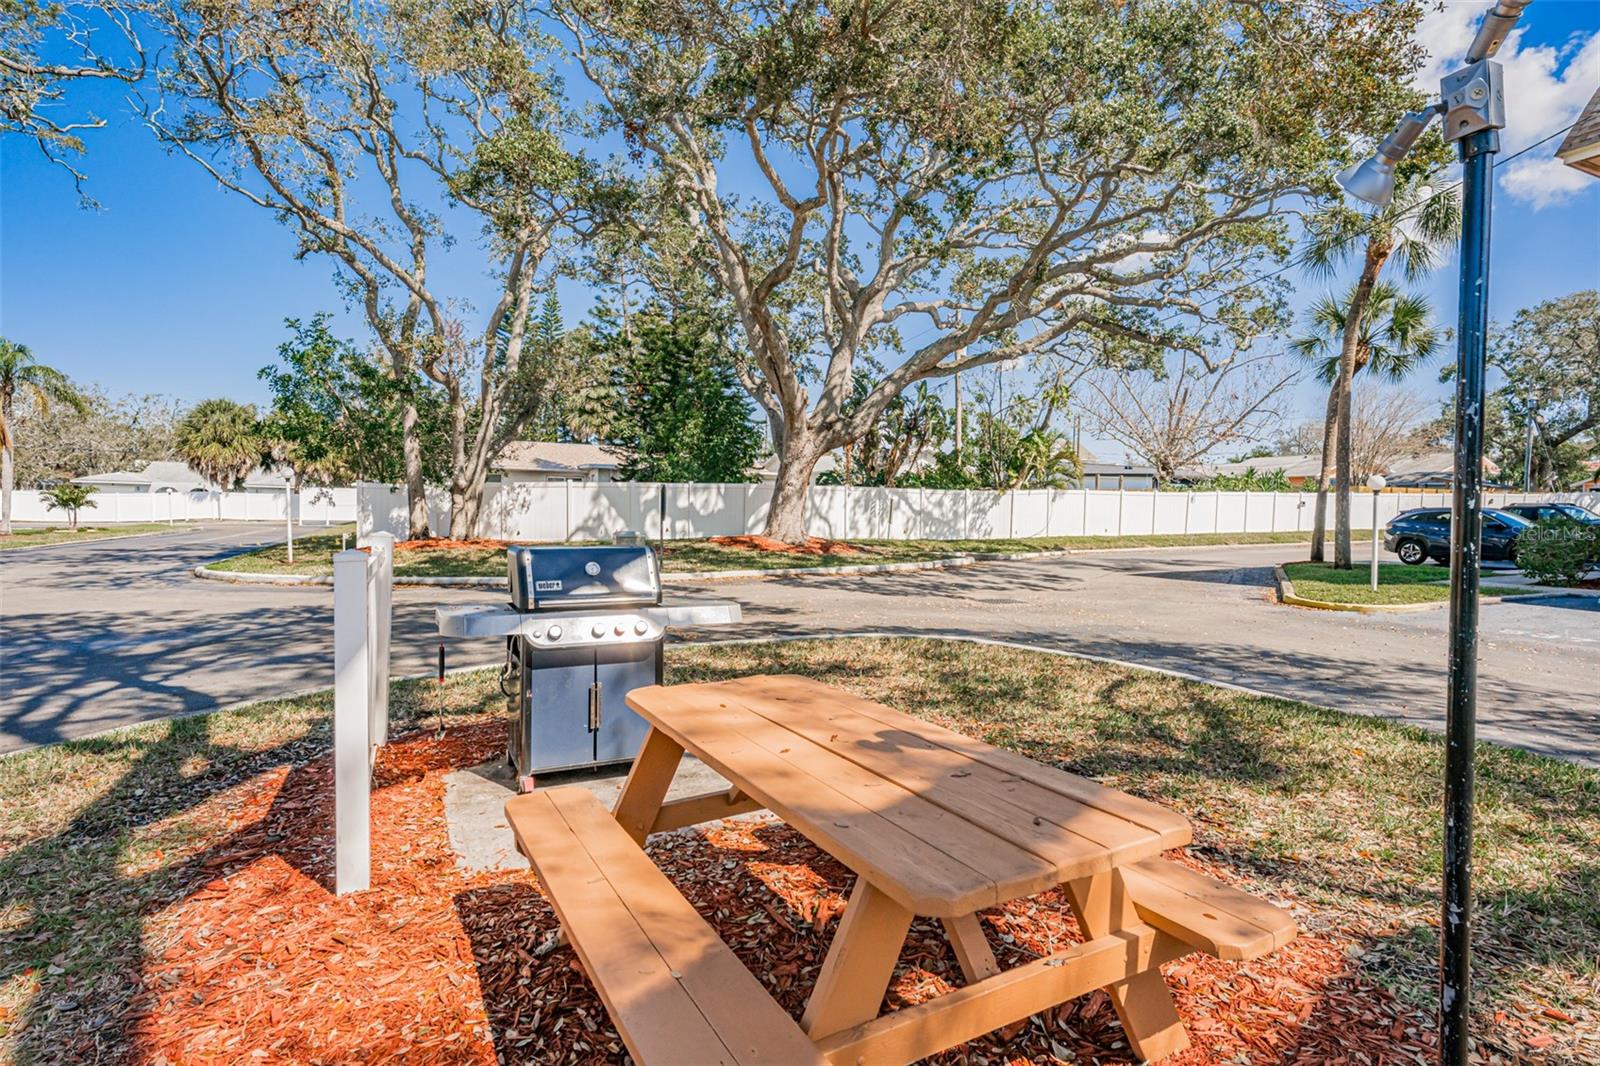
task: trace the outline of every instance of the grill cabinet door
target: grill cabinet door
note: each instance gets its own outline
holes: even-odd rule
[[[594,734],[588,729],[590,688],[595,679],[594,657],[591,648],[525,651],[525,700],[518,726],[525,730],[530,765],[518,769],[525,775],[590,764],[595,758]]]
[[[596,761],[602,763],[631,760],[636,757],[649,730],[649,724],[624,703],[626,695],[635,688],[652,685],[657,682],[658,642],[651,641],[596,648],[596,676],[601,685],[601,727],[596,736]]]

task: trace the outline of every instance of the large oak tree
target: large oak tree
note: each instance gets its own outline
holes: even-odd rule
[[[540,13],[518,0],[445,0],[437,2],[255,4],[239,0],[154,0],[142,6],[163,37],[156,88],[143,113],[163,143],[202,166],[222,185],[281,218],[298,233],[301,254],[330,257],[354,304],[362,308],[398,382],[422,373],[446,394],[451,537],[468,537],[475,527],[490,462],[538,409],[549,387],[528,327],[562,241],[584,226],[607,186],[600,170],[564,147],[574,113],[560,98]],[[429,535],[417,410],[407,401],[400,413],[411,537]],[[482,254],[479,271],[440,268],[447,248],[474,239]],[[488,276],[490,297],[475,306],[473,276]]]
[[[768,414],[781,464],[766,534],[792,542],[803,537],[807,485],[821,456],[860,437],[907,386],[968,368],[1068,349],[1086,332],[1139,350],[1153,366],[1163,350],[1185,350],[1196,364],[1221,367],[1282,318],[1274,290],[1245,282],[1288,247],[1286,212],[1300,194],[1324,190],[1352,135],[1390,117],[1415,54],[1406,46],[1417,10],[1411,0],[1385,0],[1353,10],[1333,0],[1013,3],[1006,0],[566,0],[560,10],[583,69],[599,90],[611,120],[699,238],[691,247],[732,303],[745,338],[744,383]],[[854,375],[870,356],[886,368],[864,401],[851,405]]]

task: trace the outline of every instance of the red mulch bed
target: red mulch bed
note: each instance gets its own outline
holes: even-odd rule
[[[756,551],[808,555],[852,555],[865,553],[862,549],[842,541],[809,536],[803,544],[793,544],[760,535],[741,535],[737,536],[719,536],[708,538],[708,543],[722,546]]]
[[[431,537],[398,541],[394,547],[398,550],[422,551],[437,550],[485,549],[503,550],[516,542],[489,538],[452,539],[441,537]]]
[[[236,786],[228,798],[232,834],[200,862],[216,876],[147,923],[140,992],[121,1021],[129,1059],[153,1063],[494,1063],[621,1062],[623,1047],[571,950],[537,951],[557,923],[529,874],[496,872],[467,876],[456,868],[443,821],[443,775],[494,756],[503,748],[503,723],[492,721],[456,727],[441,741],[425,733],[400,738],[381,753],[373,799],[373,888],[343,899],[332,895],[331,784],[328,760],[274,771]],[[1435,1055],[1430,1020],[1352,976],[1347,942],[1305,934],[1282,951],[1243,966],[1194,955],[1165,967],[1195,1047],[1170,1061],[1176,1066],[1216,1063],[1421,1063]],[[651,854],[787,1010],[799,1017],[853,876],[781,823],[745,821],[656,839]],[[931,1060],[940,1063],[1128,1062],[1131,1058],[1107,996],[1098,992]],[[1001,965],[1014,965],[1078,938],[1062,899],[1053,892],[984,915]],[[936,922],[915,922],[888,997],[891,1007],[916,1002],[958,986],[960,972]]]

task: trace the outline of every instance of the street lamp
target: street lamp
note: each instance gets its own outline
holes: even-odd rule
[[[1380,474],[1372,474],[1367,481],[1367,486],[1372,492],[1372,541],[1371,564],[1371,591],[1377,592],[1379,579],[1379,503],[1380,495],[1387,485],[1386,478]]]
[[[1502,68],[1491,60],[1530,0],[1499,0],[1484,19],[1466,57],[1466,66],[1442,78],[1440,100],[1427,109],[1406,115],[1373,158],[1340,176],[1340,183],[1357,198],[1382,206],[1393,197],[1394,168],[1434,115],[1442,115],[1444,140],[1457,143],[1463,164],[1463,199],[1455,423],[1449,643],[1440,1009],[1440,1061],[1448,1066],[1466,1066],[1469,1049],[1470,936],[1477,641],[1482,520],[1482,461],[1492,163],[1499,148],[1498,132],[1505,124]]]

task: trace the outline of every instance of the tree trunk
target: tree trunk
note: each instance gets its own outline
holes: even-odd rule
[[[822,453],[809,433],[798,430],[786,433],[779,456],[780,463],[764,532],[765,536],[790,544],[803,544],[806,539],[805,516],[811,478]]]
[[[472,538],[477,534],[487,480],[486,464],[483,468],[466,472],[464,482],[452,483],[449,535],[452,539],[461,540]]]
[[[1382,250],[1369,245],[1361,275],[1351,296],[1345,319],[1336,389],[1338,400],[1338,420],[1336,444],[1336,493],[1335,568],[1349,570],[1353,565],[1351,542],[1351,489],[1352,459],[1351,452],[1353,379],[1363,320],[1384,256]]]
[[[1326,411],[1320,470],[1315,507],[1313,539],[1311,548],[1310,561],[1321,562],[1325,560],[1325,547],[1328,492],[1335,473],[1334,460],[1335,444],[1338,431],[1338,408],[1336,387],[1330,386]]]
[[[429,515],[428,511],[421,445],[417,430],[419,417],[415,403],[406,402],[402,414],[404,473],[408,496],[408,539],[425,539],[430,537]]]

